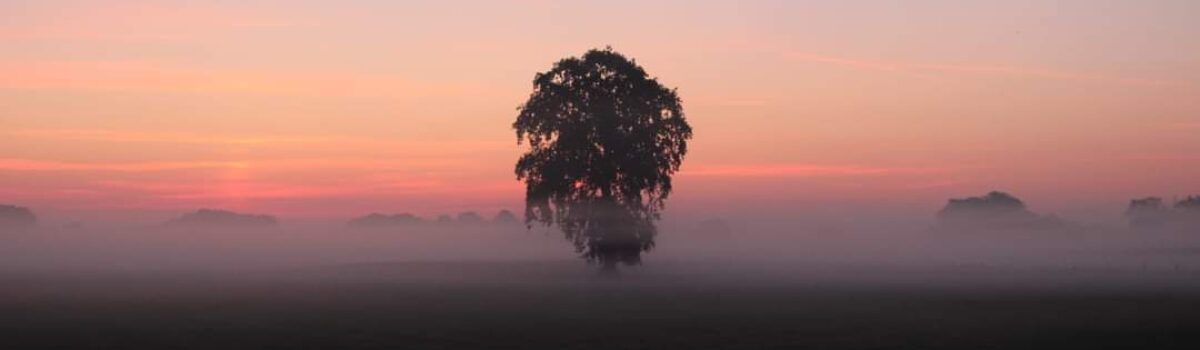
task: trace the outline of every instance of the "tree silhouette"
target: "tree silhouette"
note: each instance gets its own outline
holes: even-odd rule
[[[557,224],[579,252],[590,262],[599,262],[606,270],[615,269],[617,263],[635,264],[640,262],[640,253],[654,247],[655,221],[672,189],[671,176],[678,170],[687,151],[687,141],[693,135],[675,90],[664,87],[633,61],[609,48],[589,50],[581,58],[571,57],[559,61],[548,71],[534,75],[532,95],[521,107],[514,125],[519,143],[528,143],[529,149],[516,163],[516,177],[526,183],[526,223]]]
[[[28,208],[12,205],[0,204],[0,228],[30,228],[36,225],[37,219],[33,212]]]

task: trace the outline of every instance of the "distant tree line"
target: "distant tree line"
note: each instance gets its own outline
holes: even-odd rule
[[[949,230],[978,229],[994,230],[998,229],[1027,230],[1061,229],[1070,226],[1055,215],[1042,215],[1030,211],[1023,201],[1012,195],[999,191],[993,191],[981,196],[949,199],[947,203],[937,214],[937,228]],[[1200,229],[1200,196],[1188,196],[1169,205],[1161,197],[1145,197],[1131,200],[1125,213],[1131,228],[1136,229]]]
[[[1161,197],[1148,197],[1131,200],[1126,211],[1131,227],[1139,229],[1180,228],[1200,228],[1200,196],[1189,196],[1177,201],[1169,207]]]
[[[372,213],[365,216],[352,219],[348,221],[348,226],[364,228],[406,226],[411,226],[431,224],[444,225],[483,225],[488,224],[513,225],[519,224],[517,217],[510,210],[501,210],[490,219],[486,219],[476,212],[472,211],[463,212],[454,217],[445,214],[437,216],[435,219],[429,220],[410,213],[389,214]]]
[[[261,228],[276,227],[279,221],[273,216],[257,214],[246,214],[217,209],[200,209],[194,212],[184,214],[179,217],[166,222],[164,226],[175,228]]]
[[[993,191],[981,196],[949,199],[944,207],[937,212],[937,228],[950,230],[967,229],[1020,229],[1029,230],[1056,229],[1068,226],[1066,222],[1053,215],[1043,215],[1030,211],[1022,200],[1005,192]],[[1169,203],[1160,197],[1144,197],[1130,200],[1125,214],[1132,229],[1200,229],[1200,195],[1193,195]],[[473,211],[465,211],[454,216],[442,214],[430,219],[409,213],[389,214],[373,213],[349,220],[347,225],[360,228],[432,225],[440,226],[457,225],[463,226],[480,225],[521,225],[521,220],[510,210],[500,210],[489,219]],[[274,216],[258,214],[248,214],[218,209],[201,209],[181,215],[162,224],[168,228],[268,228],[278,226],[279,220]],[[0,228],[7,231],[32,228],[38,225],[38,218],[31,209],[16,205],[0,204]],[[707,232],[728,234],[730,229],[723,220],[706,220],[699,225]],[[69,226],[81,226],[77,221]]]

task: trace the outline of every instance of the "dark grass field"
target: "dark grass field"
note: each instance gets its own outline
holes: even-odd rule
[[[1027,349],[1031,348],[1198,349],[1200,343],[1200,273],[1172,271],[1049,271],[992,269],[980,267],[939,268],[868,266],[764,267],[674,262],[627,269],[617,278],[601,277],[578,261],[553,262],[378,263],[276,271],[7,273],[0,279],[0,349],[504,349],[747,349],[772,348],[853,349]]]

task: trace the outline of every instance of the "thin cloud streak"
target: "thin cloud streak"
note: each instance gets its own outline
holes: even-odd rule
[[[212,3],[130,2],[77,2],[66,4],[48,1],[44,3],[32,2],[20,6],[21,16],[7,26],[0,26],[0,37],[9,40],[39,40],[112,42],[179,42],[250,29],[313,27],[317,22],[291,14],[283,16],[284,8],[270,8],[258,6],[230,6]]]
[[[963,185],[969,183],[969,181],[961,180],[944,180],[915,183],[911,183],[903,186],[904,189],[911,190],[921,190],[938,189]]]
[[[197,145],[209,147],[225,147],[242,151],[250,151],[258,149],[295,150],[305,154],[318,149],[323,153],[317,157],[328,157],[332,154],[343,154],[347,156],[334,159],[272,159],[268,160],[236,159],[241,162],[265,163],[279,165],[294,165],[298,163],[338,164],[345,163],[367,163],[373,167],[390,167],[379,163],[402,161],[406,164],[425,166],[443,164],[470,164],[469,158],[481,154],[496,152],[501,145],[511,145],[510,140],[390,140],[334,135],[323,136],[254,134],[232,135],[169,131],[140,131],[89,129],[19,129],[8,131],[0,131],[0,136],[39,142],[70,142],[121,143],[175,145]]]
[[[1010,76],[1043,79],[1102,83],[1129,86],[1158,87],[1192,85],[1186,82],[1156,79],[1118,77],[1096,74],[1092,74],[1006,65],[922,63],[876,61],[824,55],[804,52],[789,52],[785,55],[792,59],[803,61],[832,64],[859,69],[908,74],[924,79],[932,79],[937,77],[928,73],[935,72]]]
[[[200,161],[173,161],[129,163],[89,163],[20,159],[0,159],[0,170],[11,171],[86,171],[137,172],[183,170],[210,169],[227,169],[248,168],[248,164],[244,162]]]
[[[38,62],[0,62],[0,89],[23,91],[27,90],[54,89],[100,91],[129,91],[279,96],[324,98],[337,97],[395,98],[458,95],[489,95],[489,89],[479,84],[455,82],[414,81],[403,78],[332,71],[318,72],[313,71],[295,72],[238,71],[226,69],[198,69],[179,67],[153,62],[123,61],[42,61]]]
[[[29,130],[16,130],[8,132],[9,135],[29,138],[60,141],[87,141],[110,142],[153,143],[191,144],[219,144],[242,145],[275,144],[315,144],[320,143],[343,142],[348,140],[328,137],[291,137],[269,136],[248,136],[244,137],[228,136],[207,136],[195,133],[159,132],[140,132],[85,129],[33,129]]]
[[[290,159],[220,161],[162,161],[140,162],[71,162],[25,159],[0,159],[0,171],[57,171],[80,172],[145,172],[220,169],[249,169],[265,171],[298,171],[320,169],[334,169],[343,170],[348,169],[381,171],[390,170],[420,170],[431,171],[440,168],[448,168],[471,163],[469,160],[445,159],[414,160],[408,159],[388,160],[333,158]]]
[[[680,176],[717,177],[806,177],[829,176],[852,176],[933,174],[948,172],[946,168],[902,167],[843,166],[837,165],[795,164],[780,165],[732,166],[712,166],[680,171]]]
[[[437,179],[419,177],[410,179],[396,178],[382,182],[370,182],[354,181],[342,183],[298,184],[284,184],[260,181],[243,181],[203,183],[181,183],[114,180],[93,182],[89,193],[136,197],[154,198],[167,201],[222,200],[314,199],[385,197],[394,197],[412,195],[490,195],[498,193],[512,193],[519,192],[519,186],[514,182],[487,182],[455,183]]]

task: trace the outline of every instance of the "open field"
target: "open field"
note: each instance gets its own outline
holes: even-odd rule
[[[356,264],[280,270],[207,272],[7,273],[0,277],[0,328],[6,348],[302,349],[306,348],[553,349],[772,348],[897,348],[928,349],[1030,348],[1195,349],[1200,341],[1200,273],[1174,271],[1078,270],[1030,270],[978,267],[939,267],[864,265],[769,266],[719,264],[711,262],[666,262],[625,270],[619,278],[601,278],[577,261],[515,262],[492,262]]]

